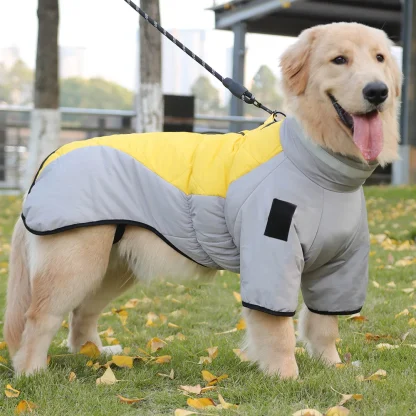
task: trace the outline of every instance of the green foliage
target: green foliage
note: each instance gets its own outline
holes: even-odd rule
[[[194,83],[191,89],[192,93],[195,97],[195,101],[196,111],[197,114],[207,114],[216,115],[221,113],[221,107],[220,103],[219,92],[211,83],[209,78],[205,76],[200,76]]]
[[[0,64],[0,102],[6,102],[7,104],[24,105],[31,103],[33,99],[33,88],[34,72],[21,60],[17,60],[8,70],[4,65]]]
[[[133,92],[113,82],[105,80],[101,78],[96,78],[86,79],[75,77],[61,80],[60,101],[60,105],[63,107],[87,108],[133,110],[134,96]]]
[[[250,90],[261,103],[272,110],[278,110],[282,108],[283,100],[279,92],[279,82],[277,78],[269,67],[265,65],[262,65],[254,77],[251,89]],[[251,105],[245,105],[245,114],[256,117],[265,117],[265,112]]]

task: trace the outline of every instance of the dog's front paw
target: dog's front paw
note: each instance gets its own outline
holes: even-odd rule
[[[270,363],[259,362],[259,365],[262,371],[264,371],[268,375],[273,376],[277,375],[282,379],[297,379],[299,375],[299,371],[297,363],[295,357],[292,358],[280,359]]]
[[[102,347],[101,353],[105,355],[117,355],[122,353],[123,351],[123,347],[120,345],[113,345],[109,346],[106,346]]]

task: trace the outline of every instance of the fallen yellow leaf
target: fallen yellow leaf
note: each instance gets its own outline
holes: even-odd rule
[[[410,314],[408,313],[410,313],[408,309],[407,308],[405,309],[399,313],[395,315],[395,318],[397,318],[401,316],[406,316]]]
[[[15,409],[15,414],[20,414],[24,412],[28,412],[30,413],[38,406],[34,403],[29,401],[23,400],[21,400],[18,404]]]
[[[208,398],[201,398],[197,399],[189,398],[187,400],[187,404],[191,407],[193,407],[197,409],[203,409],[207,407],[211,407],[216,405],[215,404],[212,399]]]
[[[8,364],[7,363],[7,361],[4,357],[0,356],[0,363]]]
[[[246,323],[244,319],[242,317],[237,324],[236,327],[237,330],[242,330],[246,329]]]
[[[411,326],[416,326],[416,318],[412,318],[408,321],[408,325]]]
[[[97,358],[100,354],[100,352],[97,346],[93,343],[89,341],[88,341],[81,347],[80,352],[80,354],[82,354],[88,357],[93,358]]]
[[[122,403],[130,404],[134,404],[140,402],[144,400],[144,398],[131,398],[133,399],[126,398],[120,395],[117,395],[117,396]]]
[[[6,348],[7,347],[7,343],[5,341],[1,341],[3,342],[0,342],[0,350],[2,350]]]
[[[384,379],[387,375],[386,371],[381,369],[378,370],[378,371],[371,375],[367,378],[363,378],[362,381],[378,381]]]
[[[181,333],[178,333],[176,336],[177,339],[181,341],[182,341],[186,340],[186,336]]]
[[[304,410],[300,410],[294,413],[292,416],[323,416],[320,412],[314,409],[302,409]]]
[[[101,332],[99,332],[99,336],[100,335],[107,337],[112,337],[114,334],[114,329],[113,331],[112,327],[110,327],[106,330]]]
[[[215,335],[221,335],[230,333],[237,332],[238,330],[237,328],[233,328],[233,329],[226,331],[218,333],[215,333]]]
[[[163,348],[166,344],[167,343],[163,340],[159,338],[155,337],[148,341],[147,346],[147,348],[149,348],[151,352],[152,353],[153,353]]]
[[[214,347],[207,348],[207,352],[208,352],[210,358],[215,359],[217,357],[218,353],[218,346],[214,346]]]
[[[227,403],[224,399],[221,394],[218,394],[218,397],[220,404],[221,405],[217,407],[221,407],[223,409],[237,409],[238,407],[238,405],[229,403]]]
[[[300,355],[305,354],[306,351],[305,348],[301,347],[295,347],[295,354],[299,354]]]
[[[122,368],[122,367],[127,368],[132,368],[133,366],[133,362],[134,358],[129,356],[120,356],[114,355],[116,356],[112,356],[112,360],[115,365]]]
[[[200,394],[202,389],[201,385],[199,384],[195,386],[184,385],[180,385],[180,389],[186,392],[196,394]]]
[[[159,376],[171,378],[169,379],[173,380],[174,378],[174,371],[172,368],[169,374],[158,373]]]
[[[168,323],[168,327],[173,328],[179,328],[181,327],[173,323],[169,322]]]
[[[195,415],[198,413],[190,411],[183,409],[176,409],[174,415],[175,416],[186,416]]]
[[[344,404],[348,401],[352,399],[356,399],[354,400],[360,401],[363,399],[363,395],[361,394],[342,394],[342,399],[338,404],[338,406],[342,406]]]
[[[120,343],[117,338],[111,337],[106,337],[105,339],[108,345],[119,345]]]
[[[211,386],[216,384],[223,379],[228,378],[228,374],[224,374],[218,377],[206,370],[202,370],[202,375],[204,380],[207,381],[208,384],[206,385]]]
[[[342,406],[336,406],[329,409],[328,410],[325,414],[325,416],[346,416],[350,413],[349,409],[346,408]]]
[[[20,395],[20,391],[15,389],[9,384],[7,384],[5,391],[5,393],[6,397],[11,398],[15,398],[19,396]]]
[[[241,294],[237,292],[233,291],[233,295],[237,302],[241,303],[242,301]]]
[[[380,285],[377,281],[373,280],[372,283],[375,288],[379,288],[380,286]]]
[[[70,372],[69,377],[69,382],[72,382],[77,378],[75,373],[74,372]]]
[[[125,326],[127,321],[128,316],[128,312],[123,309],[118,309],[120,310],[114,310],[114,313],[116,313],[121,322],[123,326]]]
[[[233,352],[240,358],[241,362],[245,362],[249,361],[249,360],[245,352],[240,349],[233,349]]]
[[[394,345],[386,343],[381,343],[376,345],[376,348],[381,350],[390,349],[395,349],[399,348],[399,345]]]
[[[396,285],[394,281],[390,281],[392,282],[387,283],[386,287],[387,285],[387,287],[396,288]]]
[[[155,362],[159,364],[169,363],[171,360],[171,356],[169,355],[163,355],[165,356],[161,356],[156,359]]]
[[[360,313],[357,313],[352,315],[347,318],[346,319],[346,320],[361,321],[367,321],[368,319],[364,316],[360,315]]]
[[[132,308],[135,308],[139,301],[139,299],[131,299],[122,307],[126,309]]]
[[[103,376],[97,379],[96,382],[97,385],[101,384],[108,385],[112,385],[116,383],[118,381],[117,380],[113,372],[109,366],[104,373]]]
[[[405,288],[401,290],[403,291],[403,292],[407,294],[413,293],[415,290],[415,288]]]
[[[198,364],[208,364],[212,363],[212,359],[211,357],[201,356],[199,360]]]

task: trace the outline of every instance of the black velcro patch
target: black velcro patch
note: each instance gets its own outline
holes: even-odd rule
[[[268,220],[264,234],[266,236],[280,240],[287,241],[292,220],[295,211],[297,206],[291,203],[274,198],[269,215]]]

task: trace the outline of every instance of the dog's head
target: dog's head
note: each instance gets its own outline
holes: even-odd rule
[[[344,155],[356,157],[367,162],[376,160],[383,165],[397,158],[397,145],[399,138],[398,116],[402,77],[400,70],[391,52],[392,43],[383,31],[355,23],[336,23],[332,24],[316,26],[302,32],[297,41],[282,56],[281,65],[287,109],[301,122],[308,135],[317,143],[333,151]]]

